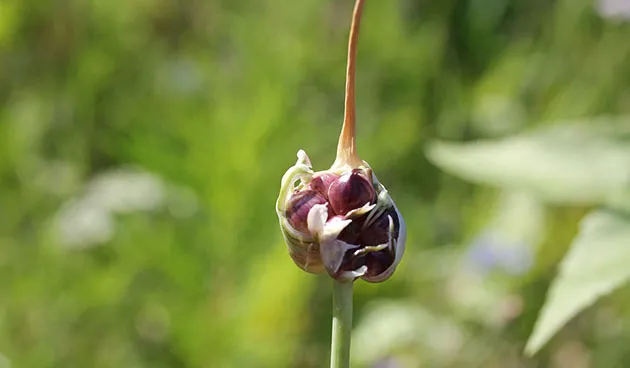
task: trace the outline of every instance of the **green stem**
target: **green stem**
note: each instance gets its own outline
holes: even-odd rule
[[[353,281],[346,281],[344,282],[333,280],[333,315],[332,332],[331,355],[331,368],[349,368],[352,323],[353,303]]]

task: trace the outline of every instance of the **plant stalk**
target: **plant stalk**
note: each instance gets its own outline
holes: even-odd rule
[[[351,333],[352,327],[353,301],[353,281],[341,281],[333,280],[333,314],[332,331],[331,354],[331,368],[349,368],[350,360]]]
[[[337,156],[333,167],[342,167],[348,165],[355,167],[361,166],[363,162],[358,156],[355,141],[356,131],[355,82],[357,53],[360,25],[365,0],[356,0],[353,12],[349,35],[347,60],[346,79],[344,110],[344,118],[337,149]]]

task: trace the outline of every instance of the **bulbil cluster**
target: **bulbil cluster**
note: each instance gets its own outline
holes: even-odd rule
[[[332,168],[326,171],[313,172],[309,158],[304,151],[299,151],[297,163],[287,171],[282,181],[281,191],[276,208],[290,255],[296,264],[308,272],[317,273],[327,272],[333,278],[343,280],[361,278],[370,282],[379,282],[389,278],[394,271],[404,251],[404,223],[386,189],[380,184],[367,164],[354,168]]]
[[[360,278],[370,282],[380,282],[389,278],[394,272],[404,253],[406,234],[404,221],[386,189],[378,180],[369,165],[358,157],[355,141],[355,73],[359,25],[364,2],[359,0],[355,5],[349,37],[344,119],[337,149],[337,158],[329,170],[314,172],[310,160],[304,151],[299,150],[297,163],[289,169],[282,178],[280,193],[276,205],[276,210],[284,237],[291,257],[298,266],[311,273],[326,273],[338,280],[353,280]]]

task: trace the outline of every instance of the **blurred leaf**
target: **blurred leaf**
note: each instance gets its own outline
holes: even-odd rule
[[[591,213],[583,220],[579,234],[575,239],[567,255],[561,263],[559,274],[553,282],[542,310],[526,348],[527,354],[533,354],[541,348],[561,327],[579,312],[593,303],[602,296],[612,291],[630,279],[630,248],[626,245],[630,244],[630,217],[629,213],[608,209],[603,209]]]
[[[450,173],[473,182],[502,188],[524,190],[536,195],[549,202],[568,204],[588,204],[601,203],[612,194],[620,192],[630,181],[630,145],[616,138],[615,134],[621,133],[620,128],[615,126],[599,126],[595,124],[562,127],[513,137],[500,140],[465,143],[434,142],[429,148],[427,153],[430,160],[435,164]]]

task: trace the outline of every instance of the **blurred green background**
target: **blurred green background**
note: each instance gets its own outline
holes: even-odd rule
[[[352,0],[106,0],[1,0],[0,9],[0,367],[322,367],[327,365],[330,334],[331,280],[301,272],[287,255],[273,207],[283,172],[294,163],[297,149],[305,149],[317,170],[326,169],[333,161],[342,114],[347,33],[353,4]],[[547,288],[587,206],[548,205],[527,192],[479,187],[440,171],[425,156],[426,144],[435,139],[462,141],[504,137],[550,125],[571,125],[579,119],[630,113],[630,25],[608,8],[584,0],[371,0],[366,3],[359,49],[357,100],[359,152],[390,191],[406,221],[409,235],[406,254],[395,276],[383,284],[356,283],[353,366],[377,368],[436,367],[630,367],[630,293],[625,288],[604,299],[569,324],[540,354],[528,359],[521,354],[545,297]]]

